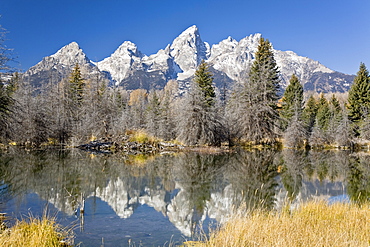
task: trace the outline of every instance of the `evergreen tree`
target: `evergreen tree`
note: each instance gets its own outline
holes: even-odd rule
[[[320,98],[319,98],[317,114],[316,119],[316,123],[318,127],[322,130],[326,131],[328,128],[330,120],[330,113],[329,104],[324,95],[322,94],[320,94]]]
[[[328,139],[330,143],[334,143],[338,144],[338,139],[337,137],[339,133],[339,131],[347,131],[343,122],[343,112],[339,101],[335,95],[336,94],[333,94],[329,101],[329,121],[327,131]],[[343,143],[342,141],[339,143]],[[339,129],[342,128],[344,129]]]
[[[76,64],[73,70],[70,75],[69,82],[69,96],[73,103],[78,103],[76,104],[81,105],[83,99],[84,89],[85,84],[81,72],[80,68],[78,64]]]
[[[282,125],[283,129],[286,129],[293,117],[294,116],[298,116],[296,117],[300,119],[302,114],[303,106],[303,87],[299,81],[298,77],[294,74],[293,74],[290,80],[290,82],[284,93],[282,100],[282,106],[280,111],[280,115],[282,119]]]
[[[203,95],[205,103],[206,106],[210,107],[214,105],[215,103],[215,99],[216,95],[214,90],[213,81],[213,76],[211,72],[209,70],[209,66],[203,59],[195,73],[195,76],[194,80],[195,82],[199,87]]]
[[[339,124],[343,118],[342,109],[339,101],[335,95],[336,94],[333,94],[329,101],[330,120],[330,128],[333,130],[337,129],[337,128]]]
[[[312,130],[315,124],[315,121],[318,109],[316,100],[312,94],[308,99],[305,107],[303,110],[303,115],[302,113],[303,120],[308,129],[309,132],[312,132]]]
[[[239,126],[232,127],[232,131],[239,134],[240,137],[244,137],[247,141],[251,141],[255,143],[274,142],[278,135],[276,128],[279,117],[277,110],[277,105],[279,85],[279,72],[273,54],[272,47],[269,41],[261,38],[259,42],[258,50],[255,54],[255,60],[251,68],[249,75],[249,81],[242,86],[244,88],[235,90],[233,98],[237,101],[232,103],[233,107],[230,120],[238,122]]]
[[[370,80],[369,73],[364,63],[361,63],[359,70],[349,91],[348,98],[348,102],[347,107],[350,121],[358,125],[361,121],[365,119],[365,118],[369,112],[370,106]]]
[[[195,145],[221,145],[222,134],[221,123],[219,119],[217,118],[215,105],[216,97],[213,86],[213,78],[207,64],[203,61],[202,61],[195,74],[195,78],[193,81],[190,91],[181,104],[182,108],[179,112],[178,125],[178,139],[186,144]]]

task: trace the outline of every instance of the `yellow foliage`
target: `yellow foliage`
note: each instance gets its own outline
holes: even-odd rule
[[[141,154],[137,154],[135,155],[130,155],[128,156],[128,160],[126,162],[127,164],[134,165],[140,167],[146,166],[147,162],[154,160],[154,156],[153,155]]]
[[[137,105],[146,100],[148,96],[148,94],[146,90],[144,89],[137,89],[133,91],[132,91],[130,95],[129,104],[130,106]]]
[[[160,141],[159,139],[155,138],[155,137],[148,134],[143,130],[135,130],[137,131],[131,130],[132,131],[128,132],[130,136],[129,141],[133,142],[142,143],[142,144],[145,143],[154,144]]]
[[[17,144],[16,142],[10,142],[9,145],[14,146],[18,145]]]

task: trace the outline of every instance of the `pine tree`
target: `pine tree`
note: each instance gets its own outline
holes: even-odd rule
[[[209,70],[209,66],[203,59],[195,73],[195,77],[194,80],[195,82],[199,87],[202,93],[204,98],[205,104],[208,107],[214,106],[216,94],[215,93],[213,83],[213,76],[211,72]]]
[[[256,97],[259,102],[266,102],[265,104],[274,109],[276,109],[276,102],[278,99],[278,93],[280,80],[279,76],[279,72],[273,53],[271,43],[267,39],[261,38],[259,42],[258,50],[255,54],[255,60],[251,68],[249,75],[249,83],[258,86],[256,93]]]
[[[339,130],[340,131],[348,131],[345,129],[340,129],[340,127],[344,127],[343,122],[343,112],[339,101],[335,95],[336,94],[333,94],[328,103],[329,103],[329,121],[327,131],[328,139],[330,143],[337,143],[338,138],[337,138]]]
[[[179,114],[177,130],[178,130],[178,139],[188,145],[214,145],[216,146],[221,144],[222,134],[221,123],[219,119],[217,118],[215,105],[216,97],[213,85],[213,78],[208,66],[203,60],[195,73],[195,78],[193,81],[190,91],[186,96],[181,104],[182,108]]]
[[[284,93],[282,100],[282,106],[280,111],[280,115],[282,119],[282,126],[284,130],[289,124],[293,117],[294,116],[295,116],[300,119],[302,114],[303,106],[303,87],[299,81],[298,77],[294,74],[293,74],[290,80],[290,82]]]
[[[303,110],[303,115],[302,113],[303,120],[308,129],[309,133],[310,131],[311,133],[314,126],[318,108],[316,100],[312,94],[308,99],[305,107]]]
[[[329,101],[329,105],[331,124],[330,124],[332,129],[336,129],[343,118],[342,109],[339,101],[335,95],[336,94],[333,94]]]
[[[76,64],[73,70],[70,75],[69,82],[69,95],[71,100],[79,105],[81,105],[83,99],[84,89],[85,84],[81,72],[80,68],[78,64]]]
[[[326,131],[328,128],[330,120],[330,113],[329,104],[324,95],[322,94],[320,94],[320,96],[318,104],[318,109],[316,119],[317,126],[322,130]]]
[[[359,70],[349,91],[348,98],[348,102],[347,106],[348,110],[349,118],[353,123],[357,124],[366,118],[367,114],[369,113],[370,107],[370,80],[369,73],[364,63],[361,63]]]
[[[248,82],[244,84],[240,92],[233,92],[238,97],[233,97],[239,102],[234,102],[233,104],[236,108],[232,109],[233,114],[232,121],[237,121],[241,125],[235,129],[234,132],[239,132],[247,141],[251,141],[255,143],[275,142],[277,136],[278,136],[276,128],[279,117],[277,110],[277,104],[280,78],[279,80],[279,72],[273,54],[272,47],[269,41],[261,38],[259,42],[258,50],[255,54],[255,60],[250,70]]]

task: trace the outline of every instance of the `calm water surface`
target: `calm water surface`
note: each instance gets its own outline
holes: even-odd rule
[[[81,246],[147,246],[166,246],[176,244],[199,237],[200,232],[225,221],[237,207],[244,205],[250,208],[260,206],[270,209],[279,209],[288,200],[295,206],[308,199],[319,197],[332,201],[345,200],[368,200],[370,195],[370,155],[363,153],[353,153],[342,151],[307,152],[290,150],[278,151],[244,151],[240,150],[226,154],[212,154],[186,153],[151,155],[93,154],[77,150],[28,152],[24,150],[15,149],[0,155],[0,210],[15,218],[43,215],[45,211],[50,215],[56,215],[58,223],[67,226],[74,226],[76,236],[75,243]],[[84,207],[84,215],[79,211]]]

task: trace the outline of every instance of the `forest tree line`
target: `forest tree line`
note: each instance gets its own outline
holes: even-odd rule
[[[302,85],[297,76],[292,75],[289,84],[283,94],[280,85],[279,69],[274,58],[271,43],[262,37],[246,81],[235,83],[234,87],[228,91],[220,92],[214,87],[214,80],[208,64],[202,60],[195,73],[194,78],[187,93],[179,96],[178,81],[172,80],[161,90],[149,90],[139,89],[130,91],[117,87],[108,87],[108,81],[97,72],[95,78],[85,79],[79,64],[76,64],[69,76],[58,83],[49,83],[37,88],[23,80],[19,74],[14,73],[11,79],[5,80],[3,76],[0,85],[0,137],[2,143],[14,142],[20,144],[38,146],[44,143],[54,144],[75,145],[85,143],[93,139],[104,139],[118,142],[122,140],[128,131],[141,130],[152,136],[165,141],[176,140],[186,145],[205,145],[218,146],[224,143],[231,145],[239,143],[250,144],[274,144],[281,143],[285,146],[295,148],[333,146],[351,146],[358,141],[370,139],[370,79],[368,70],[362,63],[348,95],[348,100],[340,101],[335,94],[325,96],[325,94],[305,96]],[[0,71],[7,71],[7,54],[0,54]]]

